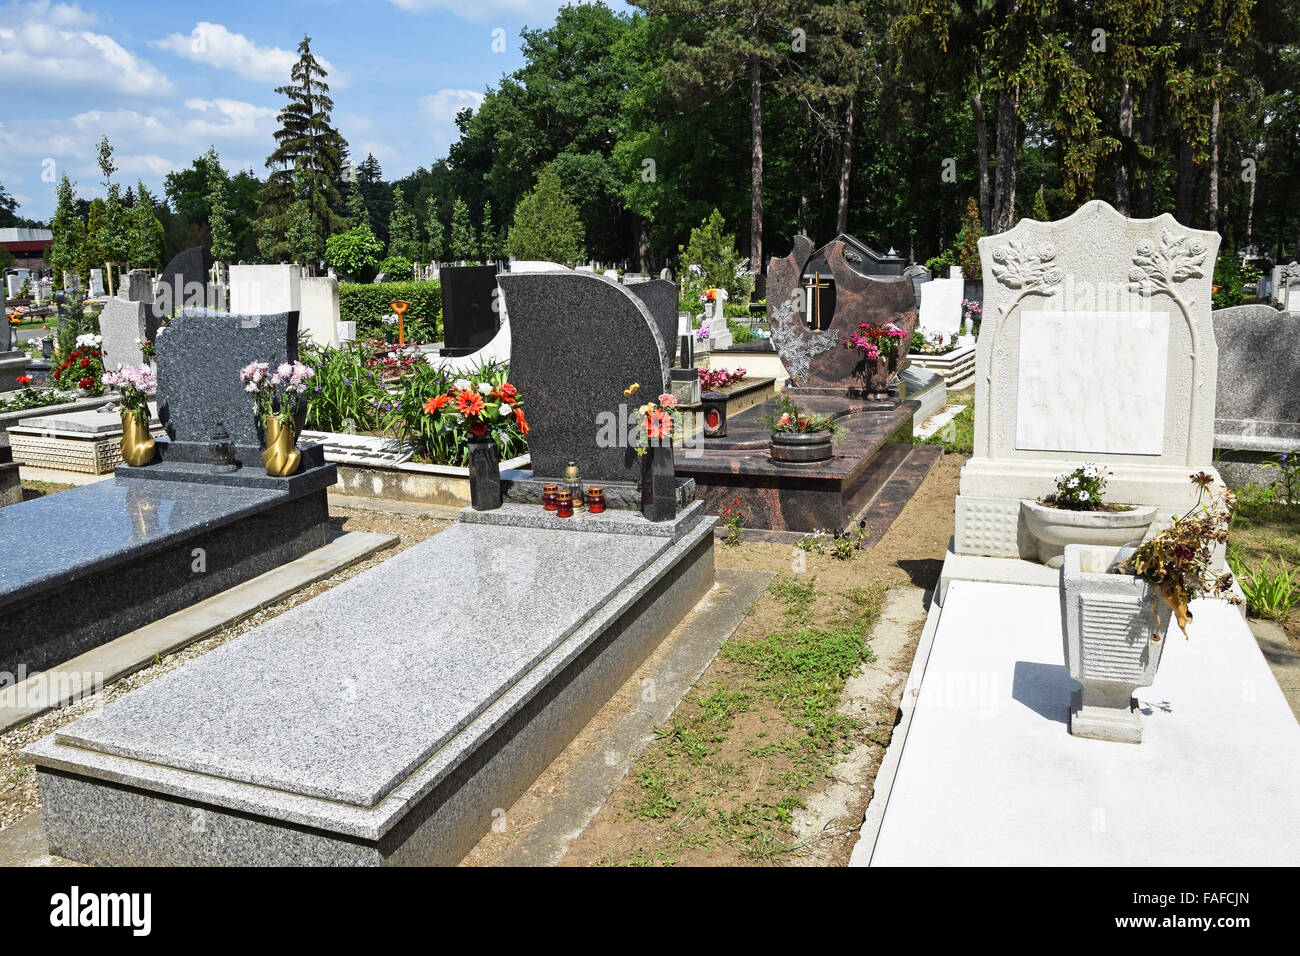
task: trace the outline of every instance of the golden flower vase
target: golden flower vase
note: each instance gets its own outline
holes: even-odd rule
[[[121,454],[124,461],[132,467],[141,467],[150,464],[155,457],[156,443],[149,430],[147,422],[142,424],[131,411],[123,410],[121,414],[122,429]]]
[[[279,419],[268,417],[265,423],[266,450],[260,454],[267,474],[274,477],[286,477],[296,472],[301,464],[301,453],[295,446],[296,438],[293,426],[282,424]]]

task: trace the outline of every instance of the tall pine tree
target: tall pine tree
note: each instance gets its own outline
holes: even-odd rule
[[[445,232],[444,227],[440,219],[436,197],[432,193],[426,198],[424,225],[427,238],[426,245],[426,257],[431,262],[440,262],[445,254]]]
[[[275,90],[289,99],[277,118],[281,128],[274,134],[278,145],[265,163],[272,170],[260,195],[258,225],[265,238],[260,244],[264,255],[269,252],[271,258],[287,254],[310,261],[321,257],[327,237],[345,224],[338,211],[342,205],[338,188],[340,172],[347,150],[346,142],[331,123],[332,100],[328,94],[327,73],[310,52],[310,37],[305,36],[298,49],[299,59],[292,69],[290,83]],[[302,220],[302,203],[310,210],[310,242]],[[287,239],[291,228],[295,234],[292,242]]]
[[[53,237],[49,253],[49,262],[54,274],[55,282],[62,284],[66,273],[76,283],[82,280],[87,266],[85,259],[86,231],[85,224],[76,212],[75,184],[64,173],[56,189],[57,204],[51,227]]]
[[[451,259],[471,261],[477,257],[478,245],[475,237],[468,206],[459,196],[454,202],[450,229],[449,254]]]
[[[229,180],[220,163],[218,155],[214,147],[210,147],[205,156],[208,174],[206,188],[207,198],[210,210],[209,221],[211,238],[210,249],[213,259],[219,263],[231,261],[235,254],[231,220],[232,216],[228,198]]]
[[[393,205],[389,220],[389,234],[388,255],[402,257],[413,262],[419,260],[420,248],[418,237],[418,224],[415,213],[406,202],[402,188],[398,186],[393,189]]]

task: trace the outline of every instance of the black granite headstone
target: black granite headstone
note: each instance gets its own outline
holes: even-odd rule
[[[209,279],[209,274],[213,261],[206,247],[196,246],[178,253],[160,273],[153,310],[155,318],[160,322],[186,308],[208,308],[220,305],[214,301]]]
[[[678,308],[679,296],[677,286],[672,282],[660,279],[647,279],[628,285],[625,278],[625,288],[635,297],[643,302],[659,330],[666,354],[670,360],[678,325]]]
[[[625,287],[592,274],[565,271],[561,272],[504,274],[499,277],[511,321],[511,382],[517,386],[524,400],[531,431],[528,438],[534,478],[562,479],[567,461],[576,461],[583,482],[641,481],[642,463],[626,439],[625,419],[619,416],[620,406],[632,409],[655,399],[668,388],[668,360],[654,321],[644,304]],[[635,382],[640,388],[628,397],[623,391]]]
[[[499,329],[499,313],[495,306],[494,294],[497,286],[495,265],[473,266],[442,267],[440,274],[444,337],[443,356],[455,357],[469,354],[486,346]]]
[[[281,363],[296,361],[298,354],[298,312],[251,316],[188,308],[177,315],[156,341],[158,415],[170,441],[159,452],[168,461],[211,462],[208,445],[218,424],[226,427],[240,463],[260,465],[260,439],[252,398],[244,389],[239,371],[252,362],[268,362],[273,369]]]

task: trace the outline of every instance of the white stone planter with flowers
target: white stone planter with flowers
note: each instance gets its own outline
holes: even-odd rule
[[[1164,644],[1163,635],[1158,631],[1153,588],[1143,579],[1132,575],[1112,573],[1111,569],[1132,553],[1132,548],[1069,544],[1064,547],[1061,593],[1065,662],[1071,677],[1083,686],[1071,698],[1069,731],[1078,736],[1140,744],[1143,728],[1133,695],[1136,689],[1153,683]],[[1173,615],[1168,615],[1160,622],[1166,632]]]
[[[1057,476],[1055,493],[1040,501],[1022,499],[1021,510],[1027,528],[1036,545],[1038,559],[1048,567],[1057,568],[1062,566],[1065,546],[1072,544],[1081,544],[1117,547],[1139,543],[1145,538],[1159,510],[1154,506],[1106,506],[1102,500],[1107,474],[1098,465],[1087,463],[1074,470]]]

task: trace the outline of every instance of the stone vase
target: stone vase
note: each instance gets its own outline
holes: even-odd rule
[[[301,464],[301,453],[296,447],[296,436],[292,426],[282,424],[278,418],[268,417],[264,424],[266,447],[261,456],[267,474],[273,477],[286,477],[295,473]]]
[[[799,464],[820,462],[830,460],[833,455],[833,434],[829,432],[774,432],[771,437],[770,456],[773,462],[784,464]]]
[[[1065,663],[1071,677],[1083,686],[1071,695],[1069,733],[1094,739],[1141,743],[1142,725],[1133,694],[1138,687],[1149,686],[1155,678],[1173,611],[1156,616],[1157,597],[1149,583],[1139,577],[1108,572],[1133,550],[1129,548],[1069,544],[1065,548],[1060,590]]]
[[[124,409],[120,412],[122,427],[121,452],[124,462],[133,467],[143,467],[153,462],[156,450],[156,442],[149,430],[147,420],[143,425],[132,411]]]
[[[1058,568],[1062,566],[1065,547],[1070,544],[1079,544],[1118,547],[1135,542],[1141,543],[1158,511],[1155,506],[1136,507],[1120,512],[1098,511],[1075,511],[1050,507],[1031,500],[1021,499],[1022,511],[1029,531],[1036,544],[1039,561],[1049,567]]]
[[[641,508],[643,515],[650,521],[671,521],[676,515],[676,483],[672,445],[660,445],[652,442],[642,457]]]
[[[471,506],[476,511],[496,510],[502,506],[502,495],[499,452],[495,442],[490,437],[480,438],[471,437],[468,443],[469,453],[469,471]]]

